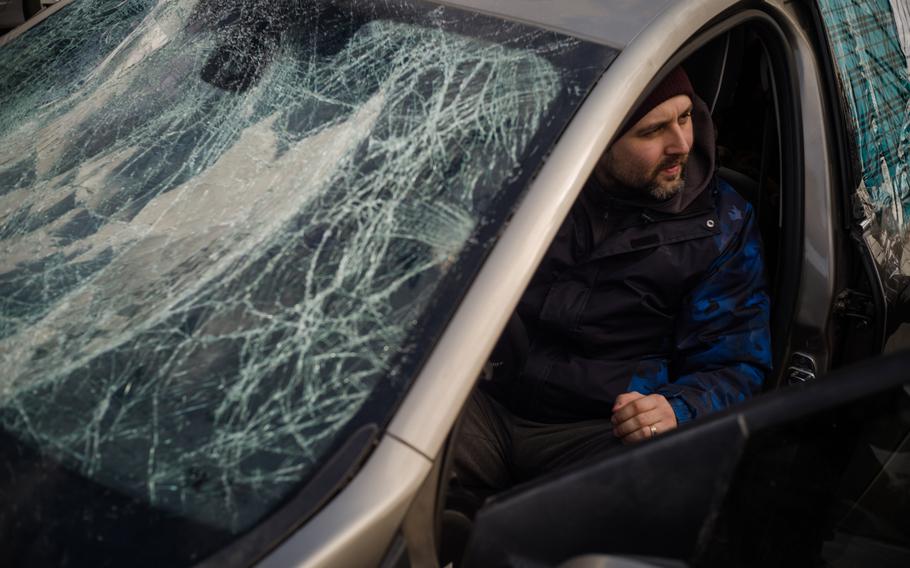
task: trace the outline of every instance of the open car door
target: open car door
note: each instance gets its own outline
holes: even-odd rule
[[[603,458],[520,487],[489,502],[478,515],[465,558],[465,566],[554,566],[587,555],[649,556],[656,565],[730,566],[845,565],[910,566],[910,415],[909,351],[832,373],[823,380],[786,388],[641,446],[623,448]],[[608,566],[607,557],[587,557],[583,566]]]

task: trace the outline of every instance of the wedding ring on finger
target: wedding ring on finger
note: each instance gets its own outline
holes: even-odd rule
[[[657,429],[656,425],[652,424],[650,427],[650,437],[653,438],[657,435]]]

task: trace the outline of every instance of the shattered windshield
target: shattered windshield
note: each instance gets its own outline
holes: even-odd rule
[[[615,52],[555,33],[429,4],[399,1],[75,0],[47,21],[0,48],[0,424],[0,523],[9,542],[21,542],[17,532],[40,534],[48,564],[79,557],[79,547],[110,547],[103,533],[139,522],[152,540],[170,532],[197,535],[176,552],[149,550],[148,564],[173,565],[199,558],[233,535],[244,532],[305,484],[351,433],[368,422],[383,425],[417,371],[546,152]],[[16,546],[6,560],[26,558]]]

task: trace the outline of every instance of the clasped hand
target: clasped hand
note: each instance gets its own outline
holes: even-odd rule
[[[668,400],[660,394],[643,395],[637,392],[628,392],[618,396],[612,410],[612,420],[614,434],[625,444],[639,443],[677,427],[677,422],[675,414]]]

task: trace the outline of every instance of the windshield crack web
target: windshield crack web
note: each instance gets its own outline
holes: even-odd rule
[[[200,5],[190,2],[82,0],[59,14],[53,28],[40,27],[2,49],[0,96],[0,270],[0,419],[7,430],[92,479],[192,519],[236,531],[251,525],[307,476],[374,390],[385,384],[401,389],[408,380],[395,367],[444,276],[453,269],[502,184],[517,175],[522,155],[560,89],[559,72],[539,53],[443,31],[444,10],[424,14],[429,26],[378,19],[356,26],[334,52],[316,46],[313,37],[330,37],[338,18],[286,30],[265,45],[246,45],[242,31],[198,24]],[[563,39],[544,48],[559,51],[573,42]]]

